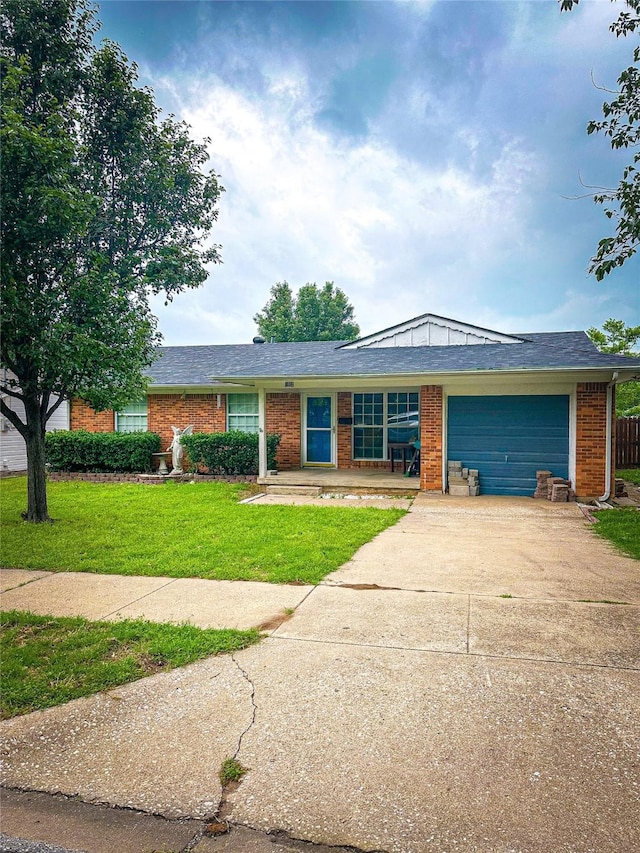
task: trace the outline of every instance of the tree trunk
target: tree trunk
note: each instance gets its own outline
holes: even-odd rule
[[[46,484],[45,451],[45,427],[38,398],[27,397],[24,401],[27,427],[25,439],[27,455],[28,493],[28,502],[27,511],[24,516],[27,521],[38,523],[49,522],[53,521],[48,514]]]

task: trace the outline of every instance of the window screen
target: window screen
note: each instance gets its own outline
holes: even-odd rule
[[[147,431],[147,404],[146,397],[125,407],[116,413],[115,423],[117,432],[127,433],[136,432]]]
[[[227,429],[230,431],[239,431],[249,433],[258,433],[259,429],[258,400],[258,394],[229,394],[227,397]]]

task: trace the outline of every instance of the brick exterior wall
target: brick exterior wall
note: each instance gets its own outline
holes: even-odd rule
[[[182,429],[191,424],[195,425],[193,432],[226,432],[226,395],[213,393],[179,395],[177,394],[151,394],[147,396],[148,430],[159,434],[161,438],[161,445],[164,450],[171,444],[173,437],[172,424]],[[218,396],[220,396],[220,407],[218,408]]]
[[[421,443],[420,464],[420,490],[432,490],[442,491],[443,437],[442,433],[443,413],[443,391],[441,386],[430,385],[420,387],[420,439]]]
[[[289,392],[285,393],[266,393],[266,425],[267,433],[281,434],[281,440],[276,458],[279,470],[286,470],[297,469],[301,467],[301,405],[299,393]]]
[[[576,474],[575,491],[579,498],[597,497],[605,491],[606,411],[607,383],[578,383],[576,398]],[[220,394],[220,408],[217,393],[180,395],[174,394],[148,395],[148,430],[160,434],[163,448],[167,448],[173,439],[171,425],[183,427],[194,423],[194,431],[213,432],[226,432],[226,394]],[[441,491],[443,447],[442,424],[443,391],[441,386],[429,385],[420,388],[421,452],[420,479],[421,489]],[[277,459],[280,470],[297,469],[301,464],[301,406],[299,393],[267,393],[266,404],[267,431],[281,434],[282,438]],[[96,412],[84,401],[76,398],[70,404],[70,429],[94,432],[112,432],[116,428],[114,411]],[[352,460],[352,426],[337,424],[337,466],[341,469],[374,468],[389,471],[390,462],[368,460],[358,461]],[[337,417],[352,417],[352,392],[337,393]],[[614,489],[615,467],[612,463],[611,489]],[[615,442],[615,414],[612,415],[612,433]]]
[[[85,430],[91,432],[113,432],[115,428],[115,416],[113,411],[109,410],[102,412],[96,412],[84,401],[78,398],[74,398],[71,402],[70,407],[70,430]]]
[[[340,469],[345,469],[350,467],[352,463],[352,426],[347,424],[340,425],[338,421],[337,430],[337,467]],[[337,397],[337,419],[352,417],[352,394],[349,392],[338,392]]]
[[[597,497],[605,492],[606,436],[606,413],[607,383],[578,383],[576,398],[576,477],[575,490],[578,498],[588,498]],[[615,397],[612,415],[612,430],[615,437]],[[615,467],[612,461],[612,474],[610,488],[614,489]],[[615,460],[615,445],[612,452]]]

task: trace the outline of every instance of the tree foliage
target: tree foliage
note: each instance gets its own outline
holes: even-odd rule
[[[590,262],[589,271],[600,281],[613,270],[621,266],[635,254],[640,244],[640,67],[640,45],[633,49],[633,64],[622,71],[617,81],[618,90],[612,93],[613,99],[604,103],[602,108],[603,119],[590,121],[587,127],[587,134],[602,133],[609,138],[612,149],[637,149],[631,163],[624,168],[621,178],[616,188],[598,188],[592,195],[594,202],[603,205],[605,216],[616,224],[614,234],[600,240],[595,254]],[[625,0],[625,6],[609,29],[618,37],[631,35],[640,29],[640,0]],[[561,0],[561,11],[571,10],[580,0]]]
[[[638,355],[634,348],[640,339],[640,326],[627,326],[623,321],[611,318],[603,323],[602,330],[592,327],[586,331],[591,340],[600,351],[613,354],[632,355]]]
[[[293,341],[350,340],[359,336],[359,327],[354,320],[354,310],[343,291],[334,286],[334,282],[328,282],[321,288],[314,283],[307,283],[299,289],[296,299],[293,295],[289,284],[285,281],[274,285],[271,290],[271,296],[262,311],[253,316],[261,334],[269,340],[273,338],[276,342]]]
[[[148,297],[163,292],[168,300],[185,288],[201,286],[207,276],[206,263],[219,261],[218,246],[201,247],[217,217],[216,205],[222,188],[215,173],[202,171],[208,157],[205,146],[190,139],[188,127],[171,117],[162,118],[150,90],[137,86],[137,72],[117,44],[105,40],[98,48],[93,39],[99,27],[93,7],[85,0],[4,0],[1,13],[2,156],[1,185],[3,203],[1,272],[3,285],[0,304],[3,318],[0,364],[6,370],[2,393],[24,402],[24,421],[2,399],[1,412],[26,439],[29,478],[28,519],[47,520],[44,468],[44,434],[47,421],[61,401],[79,395],[97,409],[118,408],[141,395],[146,385],[143,372],[152,363],[159,338]]]
[[[603,325],[601,330],[594,327],[587,330],[588,336],[598,349],[603,352],[625,355],[639,355],[634,346],[640,341],[640,326],[631,327],[626,325],[623,321],[610,318]],[[616,415],[620,417],[640,415],[640,381],[631,381],[616,386]]]

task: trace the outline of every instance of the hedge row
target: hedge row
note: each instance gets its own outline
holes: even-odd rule
[[[95,433],[79,430],[77,431],[55,431],[46,434],[46,461],[52,471],[105,473],[116,472],[142,473],[152,471],[152,454],[161,451],[161,440],[159,435],[150,432],[120,433],[111,432]]]
[[[198,433],[183,437],[182,443],[191,466],[190,470],[205,473],[225,475],[249,475],[258,473],[258,435],[235,431],[223,433]],[[276,467],[275,457],[281,439],[280,435],[270,434],[267,437],[267,467],[271,469]]]

